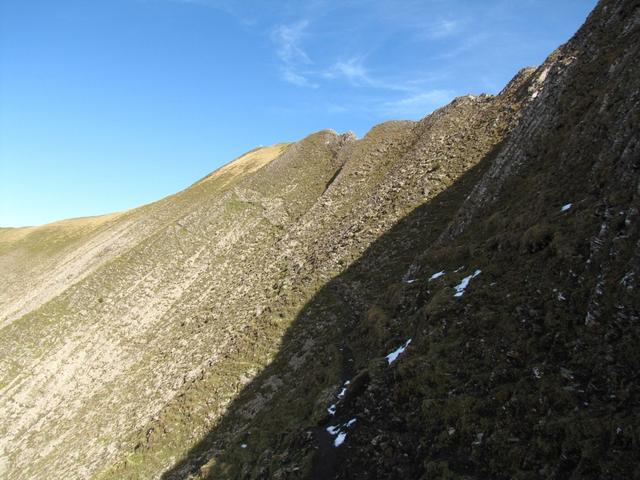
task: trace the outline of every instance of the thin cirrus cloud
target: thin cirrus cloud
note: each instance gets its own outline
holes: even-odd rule
[[[413,93],[394,98],[387,96],[366,95],[352,98],[341,103],[328,103],[325,107],[327,114],[342,114],[356,111],[384,118],[422,118],[426,112],[430,112],[450,102],[456,95],[455,90],[443,89],[421,90],[417,90]]]
[[[456,94],[455,89],[441,87],[449,72],[432,68],[428,71],[395,69],[383,63],[371,61],[370,55],[375,57],[376,50],[385,47],[384,41],[364,44],[367,54],[358,51],[363,45],[348,42],[350,36],[357,37],[362,31],[352,25],[346,30],[339,29],[338,41],[326,32],[335,31],[333,22],[344,9],[355,3],[346,2],[342,7],[333,5],[330,9],[326,3],[316,2],[313,7],[289,6],[288,10],[294,20],[282,23],[275,17],[263,25],[271,41],[279,78],[284,82],[295,87],[322,91],[331,114],[336,114],[356,111],[374,113],[385,116],[422,115],[451,100]],[[409,1],[404,4],[402,9],[392,9],[387,4],[364,1],[370,8],[366,18],[373,24],[377,22],[384,26],[380,38],[388,38],[387,34],[401,34],[425,44],[431,42],[454,41],[451,47],[439,51],[438,60],[455,55],[472,47],[463,43],[462,47],[456,40],[461,40],[468,26],[464,17],[454,18],[438,12],[435,18],[428,19],[431,6]],[[205,4],[230,11],[231,0],[173,0]],[[359,92],[358,100],[343,98],[348,90],[340,91],[341,84]],[[350,55],[343,51],[336,51],[336,44],[340,47],[348,44]],[[343,106],[345,102],[349,102],[349,108]]]
[[[421,28],[418,35],[419,39],[423,39],[438,40],[452,37],[462,33],[464,26],[466,22],[462,20],[442,19],[431,23]]]
[[[458,95],[466,93],[481,86],[495,92],[518,66],[507,65],[520,51],[531,47],[526,41],[526,28],[516,27],[522,22],[523,8],[500,0],[489,2],[403,0],[397,3],[375,0],[307,1],[280,0],[278,9],[254,8],[236,0],[171,0],[208,5],[229,12],[235,17],[256,19],[251,25],[252,34],[269,40],[273,72],[277,80],[296,88],[290,91],[297,99],[295,89],[315,90],[306,99],[318,109],[333,114],[374,114],[382,116],[418,116],[425,115]],[[491,70],[484,69],[490,64]]]
[[[323,77],[330,80],[340,79],[341,78],[346,80],[351,84],[355,86],[372,86],[375,82],[370,76],[368,71],[363,64],[363,58],[356,57],[341,61],[337,61],[322,73]]]
[[[317,88],[318,84],[310,80],[307,72],[313,63],[300,44],[305,33],[309,22],[304,19],[295,23],[286,25],[281,25],[275,28],[272,33],[272,38],[276,46],[276,54],[280,61],[280,70],[283,80],[296,86],[303,87]]]
[[[371,70],[365,65],[365,55],[335,61],[324,68],[319,66],[309,56],[302,46],[302,39],[311,37],[307,30],[309,21],[300,21],[292,24],[278,26],[271,34],[276,46],[276,54],[280,61],[280,73],[283,80],[298,87],[320,88],[324,83],[344,81],[352,87],[371,92],[367,97],[366,93],[359,101],[351,101],[348,106],[333,104],[327,107],[330,113],[343,113],[354,110],[371,112],[386,116],[419,115],[432,110],[454,98],[455,91],[448,89],[425,89],[424,84],[430,79],[426,75],[416,78],[386,78],[372,74]],[[450,23],[443,23],[433,32],[439,36],[451,34],[459,25]],[[403,92],[401,98],[395,98],[399,92]]]
[[[397,115],[405,115],[410,116],[423,114],[449,102],[456,96],[456,92],[449,89],[433,89],[427,91],[419,92],[396,100],[383,102],[381,106],[382,113],[392,116]]]

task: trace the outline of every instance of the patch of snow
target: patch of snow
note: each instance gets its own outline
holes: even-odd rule
[[[345,441],[347,434],[346,432],[340,432],[334,441],[334,445],[336,448],[340,446]]]
[[[566,298],[562,292],[558,291],[557,296],[558,301],[565,301],[566,299]]]
[[[531,99],[533,100],[534,99],[538,96],[539,92],[538,91],[534,91],[531,95]]]
[[[336,411],[336,405],[334,404],[327,409],[327,411],[331,416],[335,415]]]
[[[538,379],[542,378],[542,374],[539,368],[538,367],[534,367],[532,371],[535,378]]]
[[[351,383],[350,380],[348,380],[344,382],[344,386],[347,386]]]
[[[339,392],[337,396],[340,400],[341,399],[345,396],[347,388],[345,387],[343,387],[340,393]]]
[[[435,273],[427,280],[430,281],[434,280],[438,278],[439,278],[445,274],[445,271],[441,271],[436,273]]]
[[[564,205],[563,205],[561,209],[561,212],[563,212],[567,211],[572,208],[572,203],[568,203]]]
[[[326,427],[326,431],[331,435],[336,437],[334,441],[334,446],[338,447],[344,442],[345,438],[346,440],[347,432],[343,429],[350,428],[355,424],[357,420],[356,418],[353,418],[341,426],[339,425]]]
[[[411,339],[408,339],[406,343],[402,346],[401,346],[397,349],[386,356],[389,365],[393,363],[398,357],[401,353],[403,353],[408,346],[411,342]]]
[[[247,448],[247,444],[244,444],[244,443],[240,445],[240,448],[245,449]]]
[[[454,287],[456,291],[456,292],[453,297],[460,297],[464,294],[465,290],[469,284],[470,280],[474,278],[480,274],[481,270],[477,269],[473,274],[466,277],[462,279],[462,281],[458,285]]]
[[[403,276],[402,278],[402,282],[405,283],[410,284],[416,281],[416,280],[415,276],[418,270],[418,268],[416,264],[411,264],[413,265],[410,265],[407,271]]]

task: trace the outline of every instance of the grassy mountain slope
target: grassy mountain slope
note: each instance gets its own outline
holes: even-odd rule
[[[157,362],[152,352],[139,347],[157,334],[151,323],[160,318],[209,265],[197,263],[198,252],[205,248],[199,235],[207,236],[198,222],[205,222],[210,214],[218,223],[233,224],[229,217],[235,216],[234,187],[286,150],[285,144],[256,151],[244,156],[183,192],[153,204],[107,218],[73,220],[26,230],[26,234],[13,229],[3,232],[3,270],[9,301],[29,298],[32,311],[14,320],[9,312],[0,334],[2,376],[0,384],[3,448],[8,460],[26,468],[18,477],[32,478],[44,465],[51,469],[56,462],[66,462],[74,473],[76,464],[100,460],[61,457],[56,443],[69,442],[69,451],[78,456],[90,443],[80,431],[101,425],[87,425],[87,421],[95,416],[104,417],[106,433],[92,438],[98,448],[109,448],[129,428],[109,417],[109,412],[122,401],[136,378],[153,366],[144,362]],[[121,410],[121,421],[135,426],[135,411]],[[229,230],[221,239],[212,234],[209,242],[228,242]],[[148,415],[150,404],[140,403],[141,415]],[[118,377],[122,380],[124,393],[118,390]],[[190,221],[195,210],[203,213]],[[138,370],[135,375],[127,375],[128,369]],[[113,397],[102,394],[103,390],[112,391]],[[146,382],[158,382],[151,374]],[[210,255],[222,255],[212,248]],[[138,397],[135,387],[129,394]],[[235,224],[238,229],[248,226]]]
[[[384,268],[369,270],[364,278],[353,281],[342,295],[326,294],[328,280],[342,273],[382,235],[417,207],[428,203],[453,186],[456,180],[494,150],[508,131],[516,125],[520,109],[530,101],[529,82],[532,70],[525,70],[498,96],[462,97],[421,122],[391,122],[376,127],[359,142],[347,136],[336,158],[338,169],[312,206],[264,254],[259,267],[252,270],[254,285],[262,287],[263,291],[244,290],[243,301],[250,309],[215,306],[203,318],[215,318],[218,311],[232,312],[234,322],[246,325],[241,335],[233,338],[233,349],[189,384],[137,435],[133,451],[103,474],[103,478],[146,478],[159,474],[169,458],[174,463],[209,430],[219,428],[220,414],[241,408],[240,418],[233,417],[233,436],[250,428],[253,419],[267,419],[282,428],[301,428],[301,420],[293,412],[309,415],[302,425],[312,425],[326,413],[326,404],[316,404],[316,397],[333,391],[339,366],[328,364],[329,370],[317,378],[300,377],[302,370],[313,376],[314,369],[304,369],[305,363],[326,355],[313,352],[336,349],[332,345],[342,337],[341,317],[346,307],[351,318],[357,318],[375,295],[374,285],[402,277],[418,246],[425,248],[441,232],[437,228],[425,235],[416,227],[414,237],[402,238],[385,252],[389,262]],[[217,439],[207,436],[197,448],[198,453],[176,468],[180,474],[197,469],[216,446]],[[277,428],[258,428],[263,436],[252,437],[251,447],[243,452],[268,451]],[[318,321],[314,328],[302,331],[300,338],[288,341],[297,319],[307,317]],[[250,381],[250,389],[257,388],[247,405],[240,407],[228,403]],[[432,222],[452,217],[446,201],[433,210]],[[284,349],[296,358],[286,357],[285,365],[292,361],[295,366],[289,378],[278,366]],[[454,196],[461,201],[474,183],[468,181]],[[320,312],[308,313],[307,302],[319,303]],[[279,173],[266,186],[283,177]]]
[[[0,474],[12,479],[49,478],[633,478],[638,464],[638,278],[640,274],[639,197],[640,5],[634,0],[603,0],[573,39],[553,53],[541,67],[522,70],[498,96],[463,96],[419,122],[389,122],[375,127],[362,139],[325,130],[294,144],[254,150],[179,194],[129,212],[25,230],[0,230],[0,267],[5,278],[0,299]]]
[[[0,285],[0,325],[4,325],[38,307],[84,277],[109,260],[119,255],[157,230],[180,217],[210,195],[217,195],[263,166],[282,152],[287,144],[280,144],[249,152],[206,177],[187,190],[155,203],[126,212],[95,217],[66,220],[38,227],[12,228],[0,228],[0,264],[3,274]]]
[[[404,196],[398,204],[409,208],[394,219],[394,202],[384,203],[382,191],[410,197],[419,193],[405,184],[375,185],[369,201],[340,216],[342,205],[336,200],[321,202],[331,211],[329,240],[309,242],[309,255],[286,272],[294,292],[284,295],[281,304],[305,296],[304,279],[332,264],[350,266],[323,276],[322,287],[294,315],[285,336],[272,363],[242,391],[225,416],[199,445],[163,478],[205,477],[212,478],[459,478],[633,478],[638,462],[637,318],[639,305],[634,278],[638,276],[638,129],[637,104],[638,4],[633,2],[603,2],[572,41],[557,51],[516,91],[526,106],[513,131],[490,149],[459,141],[469,134],[451,127],[445,158],[452,162],[462,145],[479,156],[459,170],[444,187],[413,210]],[[346,442],[336,449],[326,427],[342,428]],[[375,242],[354,257],[348,257],[376,226]],[[148,445],[142,440],[138,459],[154,453],[156,437]],[[456,287],[479,270],[462,296],[456,297]],[[406,349],[391,366],[384,356],[405,345]],[[348,161],[330,189],[337,189],[349,166]],[[434,141],[424,129],[418,136],[434,149]],[[450,106],[422,122],[431,126]],[[430,166],[406,179],[424,179]],[[392,164],[395,154],[383,149],[385,160]],[[117,472],[124,477],[131,472],[124,463]],[[314,226],[324,219],[314,211]],[[393,178],[393,168],[385,171],[385,179]],[[341,218],[353,228],[340,229]],[[455,171],[456,160],[443,171]],[[359,212],[367,219],[360,229]],[[429,160],[440,157],[429,151]]]

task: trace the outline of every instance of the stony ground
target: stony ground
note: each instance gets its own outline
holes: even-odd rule
[[[632,0],[603,0],[576,36],[539,67],[522,70],[499,96],[463,96],[419,122],[390,122],[377,126],[362,139],[325,130],[294,144],[253,151],[173,197],[120,215],[20,231],[0,231],[0,267],[5,275],[0,304],[3,326],[0,332],[0,476],[15,478],[635,478],[640,474],[637,372],[640,368],[638,276],[640,272],[639,201],[640,5]]]

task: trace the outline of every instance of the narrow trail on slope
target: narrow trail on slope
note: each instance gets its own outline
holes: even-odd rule
[[[318,426],[313,429],[314,446],[316,452],[310,477],[313,480],[326,480],[334,477],[338,454],[340,446],[335,446],[336,436],[331,434],[327,429],[328,427],[342,425],[349,421],[345,413],[340,411],[341,401],[344,397],[344,392],[355,373],[353,352],[345,342],[339,349],[342,355],[341,374],[341,385],[339,390],[336,394],[335,410],[335,414],[330,416],[322,425]]]

